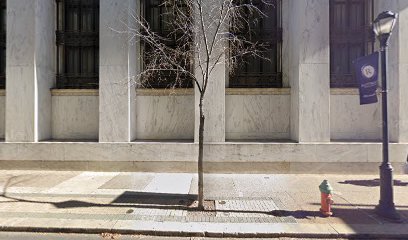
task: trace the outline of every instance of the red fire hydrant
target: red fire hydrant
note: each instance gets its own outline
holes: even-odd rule
[[[324,180],[319,186],[319,187],[321,194],[321,206],[320,211],[324,216],[328,217],[333,215],[333,213],[331,211],[331,206],[334,202],[332,198],[332,192],[333,190],[327,180]]]

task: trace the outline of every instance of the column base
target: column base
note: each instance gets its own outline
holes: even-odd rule
[[[386,206],[380,202],[379,205],[376,206],[375,210],[376,214],[392,222],[399,223],[403,222],[403,219],[402,219],[400,214],[396,211],[395,206]]]

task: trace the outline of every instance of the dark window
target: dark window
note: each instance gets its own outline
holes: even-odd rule
[[[57,80],[57,88],[98,88],[99,56],[99,0],[57,0],[58,8],[58,24],[56,33],[58,50],[57,63],[58,67]]]
[[[352,76],[352,62],[357,58],[365,55],[373,51],[374,36],[370,26],[372,18],[372,0],[330,0],[330,83],[331,87],[355,87],[358,86]]]
[[[191,17],[190,10],[186,3],[189,1],[176,0],[172,1],[156,0],[144,0],[142,3],[142,13],[152,32],[153,32],[160,36],[163,44],[170,49],[177,49],[180,53],[180,62],[184,68],[189,69],[192,73],[191,56],[188,55],[190,51],[190,44],[192,41],[192,36],[178,30],[175,23],[180,20],[175,20],[180,12],[185,16]],[[172,87],[185,88],[189,88],[193,86],[193,79],[188,75],[175,70],[163,70],[159,71],[155,71],[145,75],[144,83],[145,83],[144,87],[163,88]],[[165,69],[169,69],[170,66],[161,65],[164,60],[157,57],[156,50],[153,46],[146,42],[142,44],[143,60],[143,68],[152,69],[146,65],[153,64],[160,65]],[[176,3],[177,8],[174,8]]]
[[[242,39],[248,40],[253,43],[257,43],[260,57],[248,55],[248,56],[238,54],[239,57],[235,58],[236,54],[231,44],[230,47],[230,57],[231,61],[236,61],[235,67],[230,70],[230,74],[229,87],[282,87],[281,60],[281,53],[282,31],[280,24],[280,0],[267,1],[255,0],[238,0],[236,4],[246,4],[251,3],[255,5],[264,15],[257,14],[243,7],[241,10],[247,16],[244,23],[234,21],[230,24],[235,24],[231,30],[232,34]]]
[[[6,76],[6,21],[7,17],[6,8],[6,0],[0,0],[0,89],[4,89],[5,88],[6,80],[5,82]]]

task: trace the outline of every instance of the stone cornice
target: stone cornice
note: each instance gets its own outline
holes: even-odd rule
[[[331,95],[359,95],[359,89],[357,88],[331,88],[330,91]],[[377,89],[377,95],[380,95],[381,93],[381,89]]]
[[[226,95],[290,95],[290,93],[291,89],[289,88],[227,88],[226,91]]]
[[[358,95],[359,93],[359,92],[358,88],[331,88],[330,91],[331,95]]]
[[[136,90],[136,95],[139,96],[179,96],[190,95],[194,95],[194,89],[192,88],[184,88],[164,89],[157,89],[145,88],[141,88]]]
[[[52,96],[98,96],[99,94],[99,90],[97,89],[52,89],[51,92]]]

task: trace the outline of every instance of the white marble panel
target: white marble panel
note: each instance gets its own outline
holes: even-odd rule
[[[135,29],[135,21],[131,21],[132,16],[137,12],[136,5],[136,1],[128,0],[102,0],[100,3],[100,65],[100,82],[99,86],[100,92],[100,104],[99,109],[100,113],[99,138],[99,142],[127,142],[133,140],[136,134],[135,94],[135,87],[132,81],[138,71],[138,64],[136,63],[137,47],[136,39],[132,38],[132,33],[128,33],[128,29]]]
[[[117,142],[127,142],[133,140],[134,133],[132,133],[131,118],[135,113],[135,87],[129,82],[128,73],[128,66],[100,66],[100,79],[99,100],[100,104],[99,108],[100,116],[100,121],[99,128],[100,136],[99,141],[104,142],[116,141]]]
[[[380,102],[375,104],[364,105],[360,105],[359,95],[331,95],[330,104],[330,116],[331,138],[333,140],[380,140],[382,135],[381,104]]]
[[[398,58],[399,68],[399,103],[400,108],[399,111],[399,127],[398,131],[399,136],[398,138],[399,142],[408,142],[408,93],[408,80],[407,82],[408,74],[408,57],[406,44],[408,41],[408,1],[403,0],[399,0],[399,16],[397,28],[398,28],[399,44],[398,52],[399,60]]]
[[[34,116],[35,110],[35,100],[34,69],[35,35],[35,11],[36,1],[23,0],[21,1],[8,1],[7,8],[7,42],[6,55],[7,73],[6,120],[6,141],[35,141],[36,137],[34,132],[35,130]]]
[[[51,138],[51,96],[50,89],[55,85],[56,61],[55,31],[56,7],[55,1],[51,0],[40,0],[42,1],[37,1],[35,19],[36,27],[36,31],[35,35],[36,41],[34,57],[34,63],[36,67],[35,76],[35,80],[37,84],[37,94],[38,102],[37,113],[38,119],[37,126],[37,136],[38,140],[45,140]]]
[[[49,89],[54,85],[55,71],[55,1],[51,0],[23,0],[21,1],[8,1],[7,8],[8,23],[7,30],[7,99],[6,141],[37,141],[51,138],[51,98]]]
[[[226,95],[226,138],[231,140],[260,139],[289,139],[290,95]]]
[[[165,144],[161,144],[160,159],[162,161],[189,161],[196,162],[198,159],[198,146],[197,144],[189,143],[163,143]],[[147,146],[146,143],[145,146]]]
[[[225,64],[220,64],[215,67],[214,72],[210,76],[203,102],[205,119],[204,130],[204,142],[225,142],[225,78],[226,80]],[[199,132],[199,92],[196,88],[195,93],[195,129],[194,138],[196,142],[198,142]]]
[[[329,163],[338,162],[368,162],[367,144],[354,144],[351,148],[350,144],[316,144],[316,157],[318,162],[325,162]]]
[[[52,96],[52,139],[71,140],[98,140],[99,118],[98,96]]]
[[[303,63],[313,64],[314,63],[328,63],[329,61],[329,5],[327,0],[305,0],[307,1],[302,1],[304,5],[304,8],[300,15],[297,16],[293,16],[296,20],[302,24],[301,37],[300,42],[301,40],[300,58],[300,62]],[[300,1],[296,1],[296,4],[301,5]]]
[[[390,144],[390,161],[393,162],[405,162],[405,164],[408,160],[408,145],[406,144]]]
[[[388,95],[389,107],[389,123],[390,140],[396,142],[408,142],[408,128],[407,124],[408,114],[406,113],[408,109],[408,97],[406,93],[408,90],[408,84],[406,80],[407,74],[408,58],[406,52],[406,43],[408,40],[408,30],[407,26],[408,22],[408,1],[404,0],[375,0],[375,16],[380,12],[389,10],[399,13],[399,18],[390,39],[388,59],[388,83],[390,91]]]
[[[7,65],[7,76],[6,83],[7,87],[6,102],[6,122],[5,135],[6,141],[19,141],[26,142],[35,141],[34,131],[35,127],[34,123],[35,105],[34,98],[35,100],[34,89],[35,89],[34,82],[34,67],[16,66],[11,66]]]
[[[405,93],[402,93],[400,87],[401,83],[399,80],[400,65],[396,62],[388,65],[387,73],[388,95],[388,119],[389,137],[390,141],[394,142],[398,142],[400,137],[399,129],[400,121],[400,110],[402,106],[400,101]]]
[[[136,135],[138,139],[147,139],[151,140],[168,139],[185,139],[190,140],[194,138],[194,95],[176,96],[169,96],[138,96],[136,99],[136,109],[137,122],[136,127],[137,131]]]
[[[122,66],[128,64],[128,46],[136,44],[136,38],[131,38],[132,34],[131,31],[134,27],[135,22],[131,20],[131,19],[137,11],[136,8],[136,1],[128,0],[100,0],[100,7],[101,16],[100,21],[100,44],[108,47],[99,48],[101,57],[100,61],[100,65],[105,66],[115,66],[119,65]]]
[[[7,162],[5,166],[12,166],[14,160],[19,160],[18,165],[22,159],[28,165],[38,169],[49,166],[63,166],[72,168],[80,164],[84,168],[91,166],[95,167],[99,164],[106,167],[101,169],[107,170],[106,166],[116,166],[120,164],[131,166],[138,166],[138,169],[149,169],[154,171],[162,166],[168,166],[171,171],[183,172],[192,170],[197,160],[197,143],[165,143],[139,142],[125,143],[71,142],[42,142],[40,143],[0,143],[0,160],[3,165]],[[212,168],[222,172],[233,172],[239,170],[243,172],[266,172],[271,171],[271,166],[275,172],[288,171],[287,166],[293,166],[303,173],[309,171],[309,173],[321,172],[320,169],[328,166],[339,166],[331,171],[335,172],[349,167],[348,163],[352,163],[356,166],[375,166],[381,163],[381,143],[352,143],[344,142],[342,143],[251,143],[219,143],[205,144],[205,160]],[[408,144],[390,144],[390,158],[397,170],[405,163],[408,150]],[[306,165],[298,165],[302,162]],[[372,165],[363,165],[367,163]]]
[[[52,106],[51,89],[54,85],[55,75],[55,70],[43,67],[36,67],[36,79],[38,88],[37,93],[38,105],[36,110],[37,112],[37,137],[38,141],[50,139],[52,134],[51,126],[52,122]]]
[[[56,59],[56,45],[55,43],[56,39],[55,35],[56,25],[56,1],[50,0],[37,0],[36,9],[35,20],[36,26],[35,39],[36,37],[35,45],[35,66],[51,71],[55,71]]]
[[[398,15],[399,13],[398,23],[397,27],[399,31],[399,40],[402,46],[398,49],[400,58],[399,61],[402,64],[408,64],[408,54],[406,54],[406,44],[408,40],[408,25],[407,27],[408,19],[408,1],[406,0],[399,0],[399,8]]]
[[[380,144],[367,144],[367,161],[370,162],[374,162],[381,163],[382,161],[382,145]],[[395,150],[391,150],[392,153]]]
[[[301,142],[326,142],[330,140],[329,115],[329,103],[330,99],[329,84],[329,1],[323,0],[307,0],[301,1],[291,0],[289,3],[289,12],[291,17],[288,26],[289,67],[290,66],[289,76],[291,87],[291,106],[290,127],[292,139]]]
[[[36,143],[4,143],[0,148],[0,160],[27,160],[50,161],[57,161],[64,160],[64,145],[60,144]]]
[[[203,102],[203,106],[205,118],[204,131],[204,142],[225,142],[225,86],[228,79],[228,73],[226,63],[225,54],[228,47],[228,43],[222,39],[224,30],[227,26],[223,24],[218,28],[214,23],[214,19],[221,19],[219,8],[226,2],[220,1],[205,1],[202,5],[202,22],[205,29],[204,32],[198,30],[195,34],[196,46],[200,46],[195,58],[195,69],[201,69],[205,69],[207,64],[213,70],[210,74]],[[195,89],[195,124],[194,141],[199,142],[199,133],[200,113],[199,109],[200,99],[199,89]],[[207,62],[207,57],[205,51],[205,44],[211,45],[213,42],[212,53]],[[197,70],[195,73],[198,80],[202,79],[202,74]],[[200,21],[196,21],[195,29],[201,29]],[[194,13],[198,15],[198,8],[196,7]],[[202,37],[205,33],[206,37]],[[207,42],[203,41],[207,38]],[[200,87],[203,88],[203,83]]]
[[[400,138],[399,136],[399,141],[402,142],[408,142],[408,89],[408,64],[400,64],[400,83],[399,94],[401,99],[400,100],[400,109],[399,132]]]
[[[5,109],[6,105],[5,101],[6,97],[0,95],[0,139],[4,139],[5,135]]]
[[[214,162],[303,162],[316,162],[316,146],[312,144],[279,143],[230,143],[226,144],[211,144],[205,145],[205,161]]]
[[[323,141],[330,141],[330,91],[328,78],[329,74],[329,64],[301,64],[300,67],[299,91],[298,92],[299,96],[298,100],[299,122],[299,142],[305,142],[312,141],[316,142]]]
[[[7,60],[6,64],[12,66],[33,66],[34,64],[33,58],[35,50],[34,46],[36,45],[35,40],[36,23],[35,18],[35,13],[37,1],[27,0],[9,1],[7,3]]]

